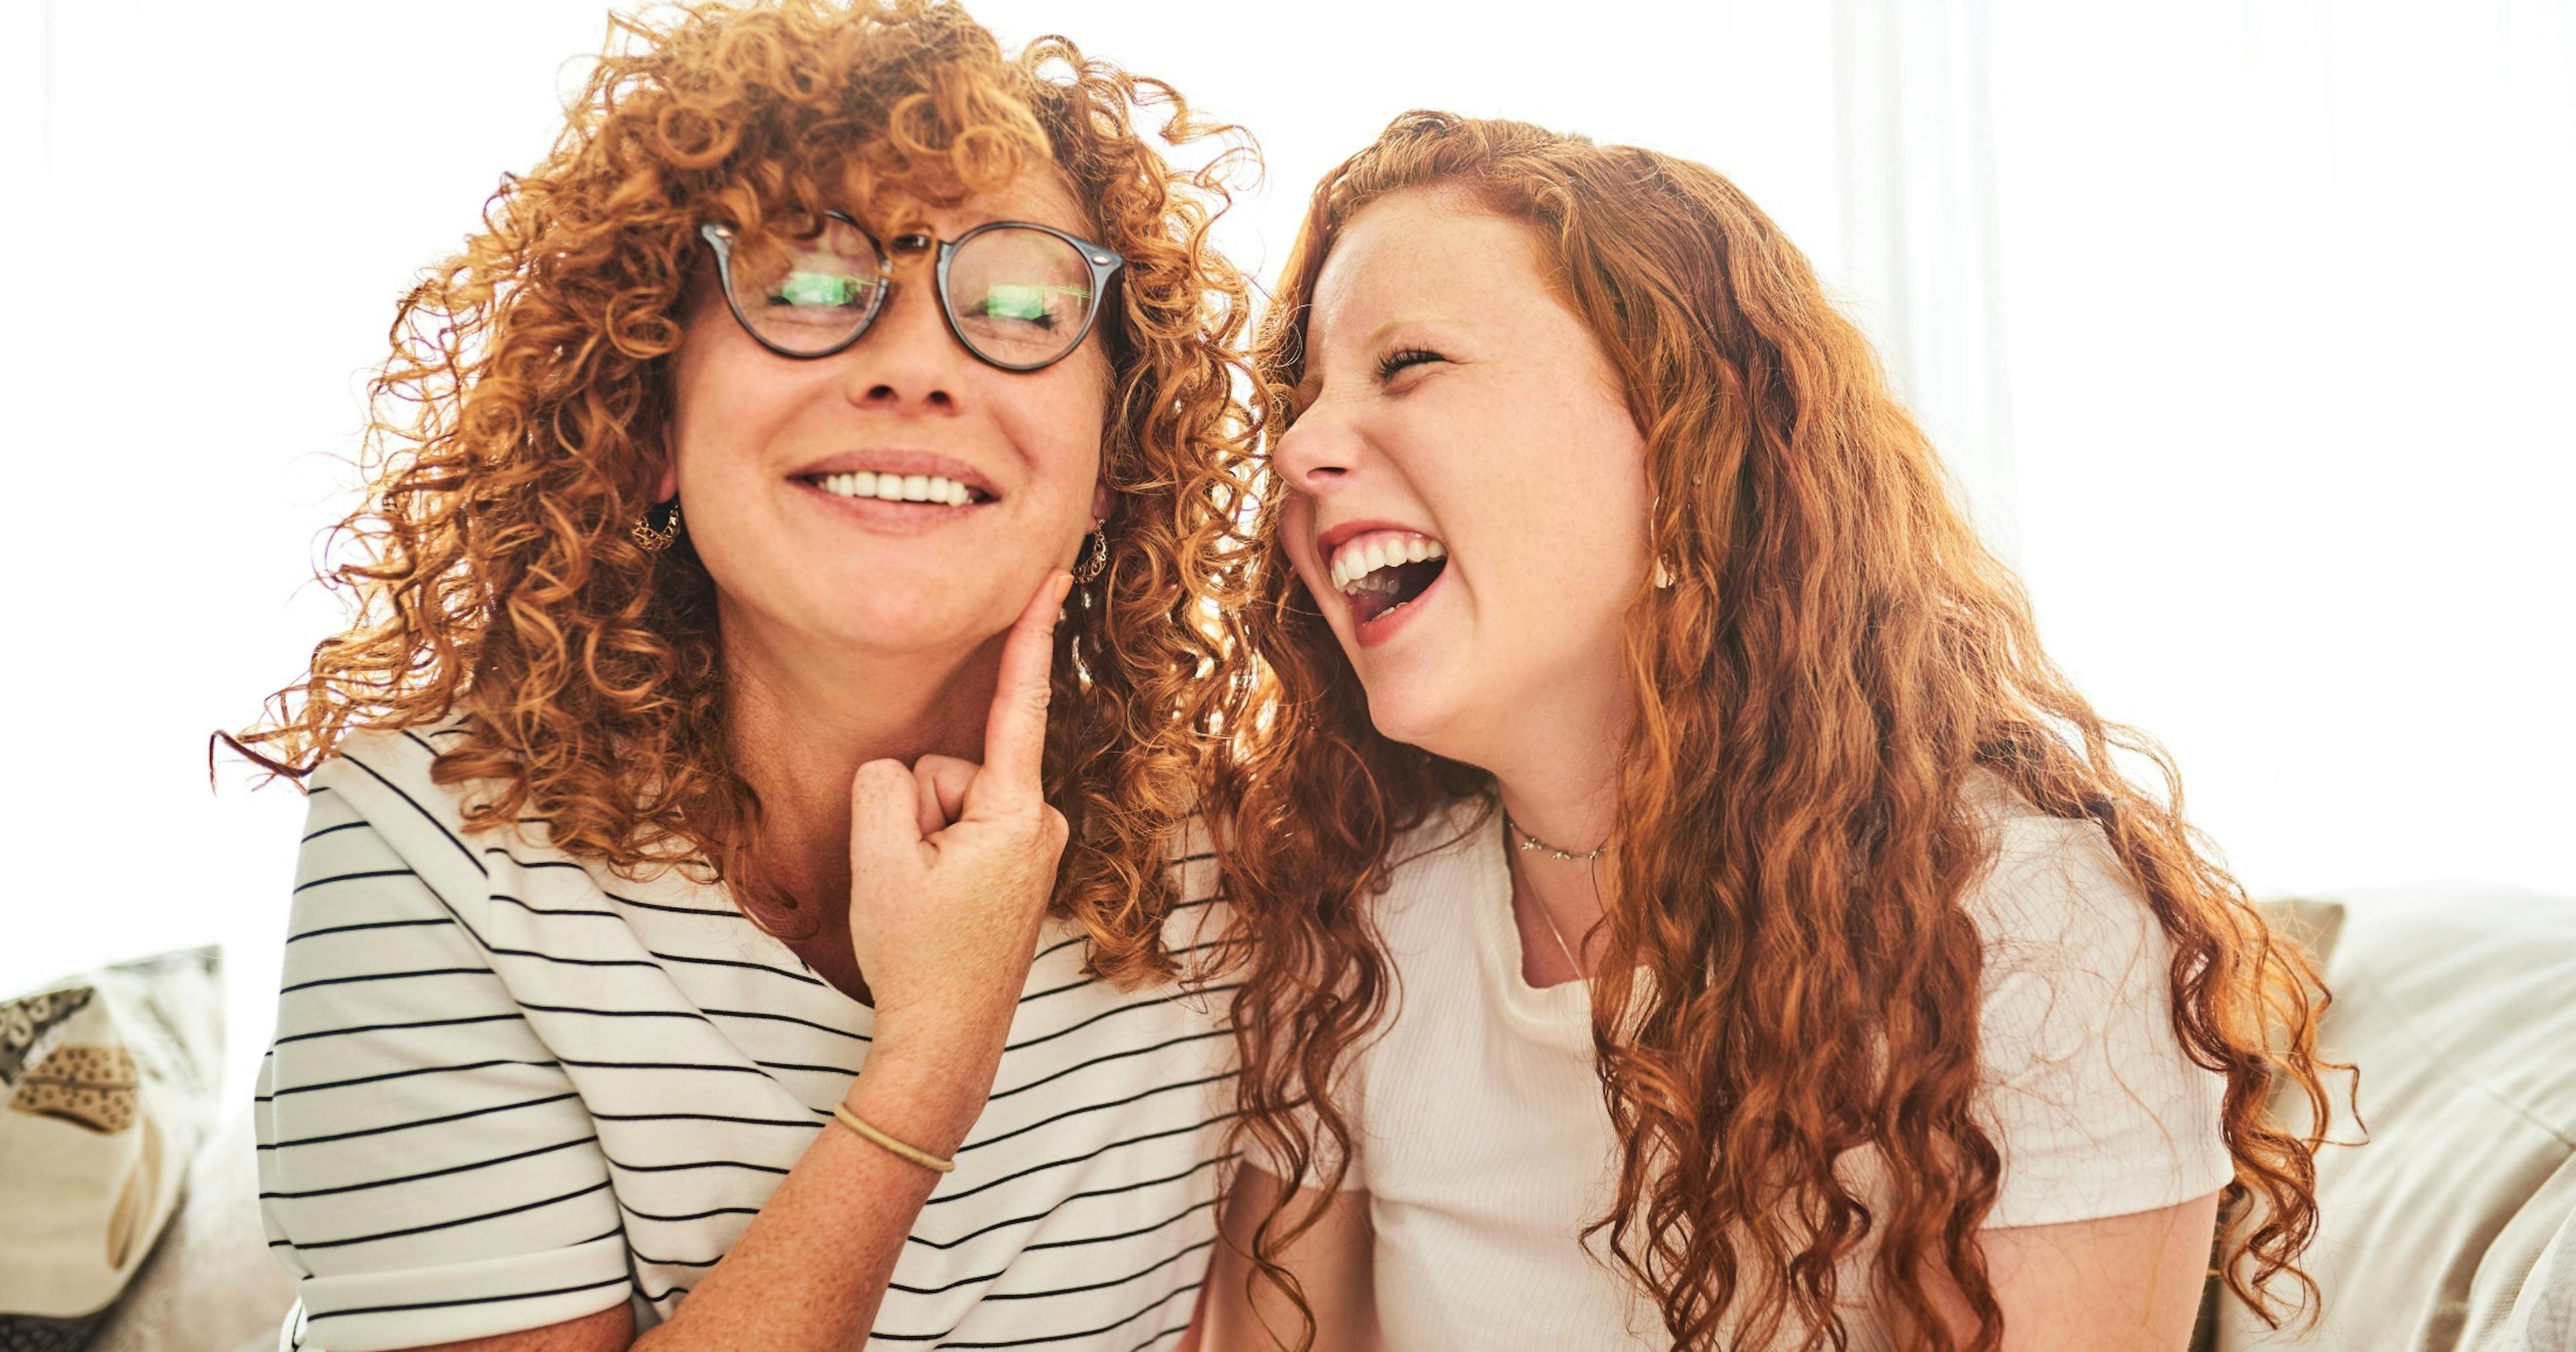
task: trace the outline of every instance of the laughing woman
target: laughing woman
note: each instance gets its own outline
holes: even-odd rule
[[[2320,1093],[2305,966],[2269,933],[2172,804],[2121,776],[2114,751],[2153,748],[2097,715],[2042,655],[2024,598],[1954,507],[1935,457],[1801,257],[1729,182],[1697,164],[1505,123],[1409,114],[1318,188],[1257,356],[1284,409],[1265,465],[1277,492],[1231,596],[1274,683],[1212,802],[1227,892],[1246,922],[1252,966],[1237,1006],[1250,1159],[1227,1228],[1267,1269],[1224,1258],[1209,1285],[1211,1348],[1293,1346],[1310,1317],[1321,1349],[1937,1348],[2180,1349],[2222,1214],[2231,1280],[2291,1284],[2314,1219],[2312,1152],[2265,1117],[2276,1076]]]
[[[1176,495],[1244,426],[1229,376],[1244,287],[1205,244],[1214,185],[1176,172],[1131,125],[1154,103],[1194,134],[1179,100],[1049,38],[1013,60],[954,6],[793,1],[684,10],[660,28],[624,22],[551,155],[488,205],[485,228],[405,299],[384,373],[369,502],[344,525],[365,556],[337,572],[362,609],[240,743],[311,792],[275,1040],[258,1089],[263,1204],[273,1251],[300,1280],[292,1347],[825,1349],[1014,1344],[1126,1352],[1179,1339],[1212,1242],[1230,1049],[1208,1001],[1179,982],[1209,890],[1182,843],[1210,644],[1173,565],[1187,532],[1225,528],[1214,504]]]

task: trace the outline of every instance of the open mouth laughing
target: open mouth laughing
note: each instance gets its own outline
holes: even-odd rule
[[[1350,605],[1355,632],[1364,639],[1392,623],[1398,614],[1423,597],[1441,577],[1447,566],[1447,549],[1441,541],[1416,531],[1397,529],[1365,529],[1355,533],[1331,532],[1319,542],[1333,582]]]

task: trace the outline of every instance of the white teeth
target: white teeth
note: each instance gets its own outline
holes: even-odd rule
[[[1381,531],[1341,544],[1327,565],[1335,588],[1350,594],[1365,591],[1390,592],[1396,587],[1392,574],[1380,576],[1381,570],[1446,557],[1444,544],[1414,532]]]
[[[818,476],[813,482],[824,490],[837,496],[904,502],[921,502],[955,506],[968,506],[974,501],[974,492],[963,482],[939,475],[903,475],[859,471]]]

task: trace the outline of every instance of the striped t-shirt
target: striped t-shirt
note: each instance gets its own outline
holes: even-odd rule
[[[271,1251],[300,1281],[282,1349],[398,1349],[548,1326],[629,1301],[641,1330],[660,1322],[728,1249],[817,1133],[865,1060],[873,1016],[731,907],[724,891],[670,871],[633,883],[551,851],[542,824],[471,836],[462,829],[459,792],[430,782],[439,730],[354,736],[316,773],[296,881],[277,1029],[256,1090],[261,1200]],[[869,1349],[1032,1347],[1084,1352],[1169,1348],[1187,1325],[1213,1240],[1233,1070],[1226,987],[1122,989],[1082,975],[1085,947],[1076,925],[1050,917],[1012,1024],[989,1104],[917,1219],[876,1318]],[[1185,901],[1170,921],[1173,948],[1196,952],[1215,886],[1213,860],[1193,841],[1172,862]]]

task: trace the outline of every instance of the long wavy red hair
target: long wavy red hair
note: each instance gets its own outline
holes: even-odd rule
[[[307,772],[353,730],[408,727],[466,715],[433,772],[441,783],[475,783],[472,823],[544,818],[559,849],[624,870],[673,861],[731,881],[747,914],[789,938],[812,932],[811,909],[757,883],[761,805],[726,747],[724,682],[710,578],[686,546],[649,554],[630,538],[668,457],[669,366],[689,293],[709,272],[700,224],[723,220],[754,241],[837,207],[872,221],[908,202],[947,202],[1006,184],[1023,171],[1060,174],[1126,264],[1099,336],[1112,357],[1103,475],[1113,490],[1109,573],[1078,591],[1060,636],[1045,785],[1073,826],[1055,903],[1091,929],[1093,971],[1124,981],[1167,973],[1165,847],[1194,803],[1197,759],[1220,703],[1199,674],[1232,646],[1180,565],[1233,527],[1224,506],[1182,491],[1251,436],[1239,342],[1248,318],[1246,282],[1208,240],[1233,170],[1252,153],[1235,128],[1205,122],[1169,86],[1087,58],[1066,38],[1041,38],[1012,58],[957,5],[913,0],[688,5],[656,24],[619,16],[553,151],[490,198],[481,229],[403,297],[374,389],[365,499],[336,529],[341,560],[324,579],[353,596],[356,614],[234,744],[278,772]],[[1148,118],[1170,146],[1208,139],[1218,152],[1193,169],[1176,166],[1149,139]]]
[[[1302,370],[1302,320],[1324,261],[1353,215],[1387,194],[1434,185],[1462,191],[1533,230],[1561,300],[1587,324],[1619,373],[1658,497],[1651,546],[1679,579],[1668,591],[1640,584],[1625,643],[1636,708],[1593,1002],[1598,1065],[1622,1152],[1615,1203],[1591,1230],[1654,1301],[1677,1347],[1846,1346],[1837,1269],[1874,1236],[1871,1278],[1901,1340],[1946,1351],[1959,1345],[1935,1313],[1935,1282],[1946,1276],[1979,1322],[1968,1347],[1999,1347],[2002,1317],[1975,1238],[1997,1196],[2001,1158],[1977,1114],[1981,937],[1960,903],[1985,862],[1968,790],[1972,776],[1997,775],[2044,814],[2098,823],[2171,942],[2172,1031],[2193,1061],[2226,1075],[2223,1134],[2236,1166],[2220,1260],[2233,1288],[2277,1318],[2276,1278],[2315,1294],[2296,1262],[2317,1225],[2312,1158],[2321,1141],[2276,1126],[2265,1105],[2281,1081],[2323,1103],[2314,1031],[2324,992],[2184,819],[2174,766],[2150,739],[2100,717],[2043,654],[2024,593],[1959,511],[1932,448],[1890,391],[1867,341],[1828,301],[1806,260],[1732,183],[1697,163],[1516,124],[1419,111],[1401,118],[1318,186],[1255,351],[1279,431]],[[1279,486],[1257,455],[1235,466],[1235,491],[1275,496],[1228,557],[1220,602],[1242,616],[1258,674],[1210,799],[1229,892],[1243,916],[1241,1127],[1293,1177],[1336,1183],[1351,1126],[1333,1102],[1354,1051],[1387,1008],[1390,976],[1367,915],[1398,835],[1453,798],[1488,790],[1484,776],[1377,735],[1361,689],[1274,530]],[[1277,1251],[1313,1218],[1285,1198],[1254,1234],[1257,1273],[1278,1281]],[[1884,1193],[1864,1200],[1836,1162],[1864,1147],[1884,1156]],[[2160,785],[2133,784],[2114,761],[2124,751],[2155,767]]]

